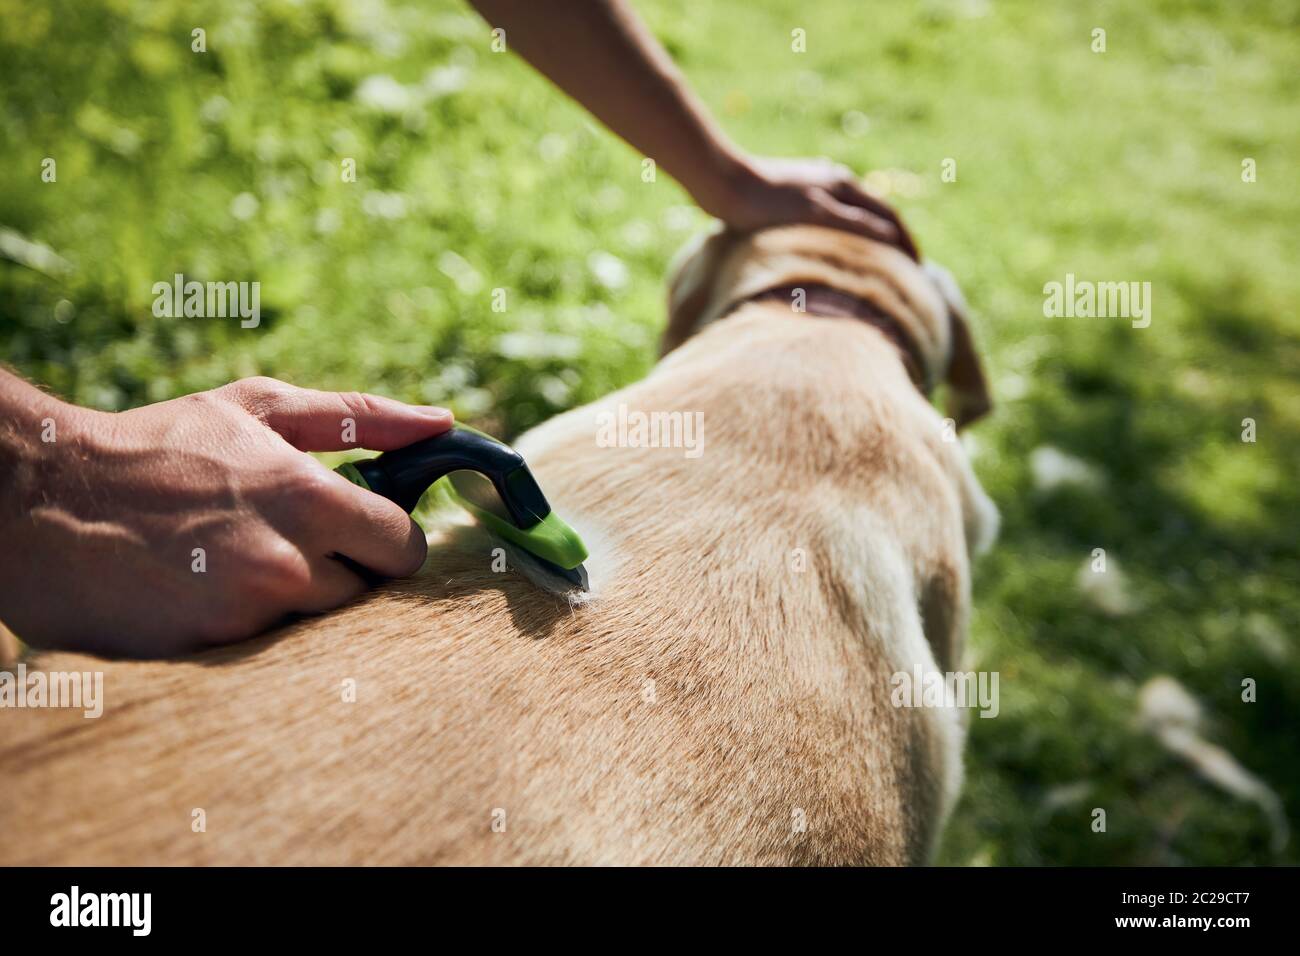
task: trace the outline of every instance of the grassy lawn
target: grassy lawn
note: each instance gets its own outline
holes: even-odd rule
[[[977,567],[971,665],[1000,672],[1001,714],[973,722],[965,793],[940,857],[950,864],[1300,863],[1297,840],[1281,848],[1261,803],[1203,778],[1140,723],[1139,691],[1153,676],[1172,676],[1203,708],[1199,734],[1231,755],[1300,819],[1300,547],[1300,321],[1298,3],[939,0],[890,4],[645,0],[642,11],[729,131],[749,149],[777,154],[827,154],[880,177],[925,250],[958,275],[973,306],[999,409],[972,432],[975,467],[1004,514],[1003,540]],[[640,159],[511,55],[492,54],[484,24],[453,2],[0,0],[0,157],[0,358],[78,403],[120,409],[262,373],[321,388],[361,388],[412,401],[449,403],[462,418],[508,435],[642,376],[653,363],[668,256],[705,221],[668,177],[643,183]],[[173,277],[260,281],[262,321],[154,318],[152,285]],[[1151,282],[1152,321],[1043,317],[1043,286],[1070,273],[1087,280]],[[190,51],[194,28],[206,29],[207,53]],[[806,30],[806,53],[791,52],[793,29]],[[1106,575],[1089,570],[1096,548],[1105,549]],[[507,311],[491,310],[494,288],[507,289]],[[41,182],[44,158],[56,160],[57,181]],[[341,181],[343,160],[356,160],[357,182]],[[1093,832],[1094,808],[1106,810],[1106,832]],[[940,178],[945,159],[956,160],[956,182]],[[1242,702],[1244,679],[1255,680],[1257,700]],[[1106,52],[1092,51],[1096,27],[1105,28]]]

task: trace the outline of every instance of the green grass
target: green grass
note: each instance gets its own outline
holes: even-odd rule
[[[1296,843],[1275,854],[1262,812],[1202,781],[1135,725],[1137,687],[1158,673],[1178,678],[1206,707],[1208,736],[1281,794],[1293,825],[1300,817],[1300,666],[1297,662],[1300,502],[1299,186],[1300,118],[1294,87],[1300,7],[1296,2],[1059,3],[954,0],[888,4],[677,1],[642,5],[653,26],[731,134],[755,152],[831,155],[862,170],[894,170],[895,196],[924,249],[963,280],[1000,402],[996,416],[976,429],[976,468],[1004,514],[1003,540],[978,567],[971,659],[1001,673],[1002,716],[973,722],[966,789],[940,858],[954,864],[1263,863],[1300,861]],[[510,434],[644,375],[662,322],[662,277],[669,254],[705,220],[668,178],[642,183],[640,159],[512,56],[491,54],[484,25],[458,3],[0,1],[1,226],[57,251],[70,270],[50,275],[0,259],[0,355],[30,377],[83,404],[119,409],[262,373],[321,388],[364,388],[408,400],[450,403],[462,417]],[[251,331],[230,320],[153,318],[151,285],[179,271],[192,278],[261,281],[263,325]],[[1044,319],[1042,286],[1070,272],[1082,278],[1152,282],[1152,327],[1105,319]],[[1097,546],[1124,567],[1139,608],[1116,618],[1099,613],[1080,595],[1075,575]],[[1099,468],[1101,490],[1035,492],[1028,456],[1049,444]],[[401,82],[414,102],[395,114],[365,107],[355,95],[369,76]],[[190,52],[192,28],[207,29],[208,53]],[[1258,681],[1258,703],[1240,702],[1242,678]],[[1092,807],[1107,809],[1108,832],[1091,832]],[[57,160],[57,183],[40,182],[42,158]],[[491,289],[508,289],[508,311],[491,311]],[[807,30],[807,53],[790,51],[791,29]],[[357,160],[359,182],[341,182],[343,158]],[[1092,28],[1107,29],[1107,52],[1091,52]],[[957,182],[940,182],[944,158],[957,159]],[[1257,421],[1257,443],[1239,440],[1245,417]],[[1241,182],[1244,157],[1257,161],[1258,182]],[[594,267],[612,255],[626,274]]]

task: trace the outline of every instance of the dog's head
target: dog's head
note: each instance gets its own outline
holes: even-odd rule
[[[719,229],[692,242],[679,255],[669,284],[669,319],[661,347],[664,355],[681,344],[700,328],[769,290],[803,286],[828,287],[892,321],[919,366],[918,385],[926,392],[939,383],[947,384],[947,412],[961,428],[990,411],[991,403],[986,381],[970,332],[965,301],[949,272],[931,262],[922,267],[897,248],[843,231],[813,226],[784,226],[746,235]]]

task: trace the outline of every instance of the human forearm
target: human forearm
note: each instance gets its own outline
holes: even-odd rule
[[[508,45],[617,134],[680,182],[702,208],[715,215],[726,217],[731,198],[752,174],[744,154],[723,134],[691,91],[671,59],[624,0],[574,0],[562,3],[544,3],[527,0],[470,0],[492,27],[504,28]]]
[[[20,431],[34,422],[40,422],[53,413],[72,407],[27,382],[7,369],[0,367],[0,421],[7,427],[0,434],[3,438],[3,446],[8,447],[11,431]]]
[[[470,0],[492,26],[504,29],[508,45],[621,137],[679,181],[701,208],[743,232],[792,223],[807,223],[855,232],[899,247],[916,259],[920,256],[896,212],[882,200],[866,193],[848,168],[825,161],[781,161],[749,156],[726,137],[691,90],[670,58],[624,0],[569,0],[549,3],[538,0]]]

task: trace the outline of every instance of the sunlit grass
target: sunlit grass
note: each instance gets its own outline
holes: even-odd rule
[[[1295,3],[1056,4],[954,0],[888,5],[674,1],[644,11],[724,125],[751,150],[832,155],[864,171],[885,169],[920,243],[964,282],[1000,401],[996,416],[976,429],[976,467],[1004,514],[1003,541],[977,568],[972,660],[1001,673],[1002,716],[973,722],[967,788],[940,858],[949,863],[1234,863],[1300,859],[1293,847],[1275,856],[1262,813],[1201,781],[1136,727],[1136,689],[1154,674],[1173,674],[1206,706],[1207,733],[1283,796],[1294,820],[1300,792],[1300,671],[1296,659],[1300,427],[1298,119],[1293,85],[1300,17]],[[5,359],[70,399],[116,409],[263,373],[319,388],[364,388],[408,400],[450,403],[460,415],[508,435],[641,376],[653,362],[667,258],[704,221],[667,177],[643,183],[639,158],[511,56],[491,54],[482,24],[459,3],[0,1],[2,226],[54,249],[73,269],[55,277],[0,260],[0,344]],[[263,325],[254,331],[220,320],[157,320],[150,313],[151,285],[174,275],[262,282]],[[1043,318],[1042,286],[1070,272],[1087,279],[1151,281],[1155,314],[1148,330],[1121,320]],[[1124,570],[1135,609],[1115,618],[1096,609],[1078,588],[1079,570],[1099,546]],[[1101,489],[1035,491],[1029,454],[1047,444],[1094,465]],[[189,51],[193,28],[207,29],[208,53]],[[1242,679],[1258,681],[1259,702],[1241,703]],[[39,181],[44,157],[57,159],[57,183]],[[1091,832],[1094,807],[1107,809],[1108,833]],[[507,289],[508,311],[491,311],[492,289]],[[957,160],[957,182],[940,182],[943,159]],[[806,30],[807,53],[790,51],[793,28]],[[1107,52],[1091,51],[1093,28],[1107,29]],[[1258,182],[1241,181],[1242,159],[1256,160]],[[343,159],[356,159],[358,182],[341,181]],[[1256,420],[1257,442],[1241,442],[1244,418]]]

